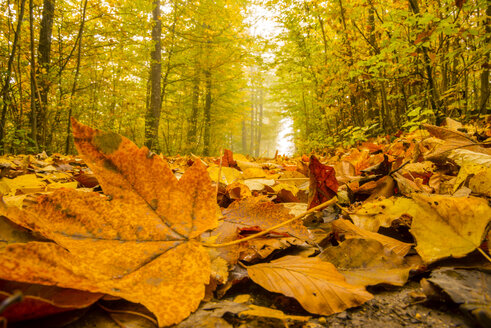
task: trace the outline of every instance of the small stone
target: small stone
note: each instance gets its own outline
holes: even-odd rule
[[[348,315],[346,311],[344,311],[340,313],[337,315],[337,318],[342,319],[347,319],[348,317]]]

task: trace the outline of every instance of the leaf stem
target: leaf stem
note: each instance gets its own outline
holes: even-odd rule
[[[489,255],[483,250],[479,247],[477,248],[480,253],[490,262],[491,262],[491,259]]]
[[[274,226],[260,232],[244,238],[235,240],[230,242],[220,244],[210,243],[203,243],[202,245],[206,247],[211,247],[215,248],[235,245],[259,237],[277,229],[287,225],[291,223],[296,220],[300,219],[309,214],[322,209],[326,207],[334,204],[338,201],[337,197],[333,197],[333,198],[315,207],[314,207],[307,211],[291,219],[282,222]]]

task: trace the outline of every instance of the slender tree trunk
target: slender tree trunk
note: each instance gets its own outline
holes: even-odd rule
[[[52,35],[52,31],[55,7],[55,0],[43,0],[43,7],[38,48],[38,70],[37,75],[40,78],[35,80],[38,85],[39,99],[38,114],[37,121],[38,125],[37,129],[39,134],[38,139],[41,143],[41,147],[44,149],[46,145],[47,121],[48,95],[50,87],[49,75],[50,67]]]
[[[31,135],[31,140],[30,145],[36,152],[38,151],[37,120],[37,106],[36,97],[37,93],[36,74],[36,64],[34,48],[34,29],[33,6],[33,0],[29,0],[29,8],[30,16],[29,14],[30,37],[30,57],[31,61],[30,66],[30,89],[31,93],[30,96],[31,104],[30,113]]]
[[[78,34],[78,44],[77,61],[75,73],[72,88],[68,116],[67,120],[66,133],[65,153],[68,154],[70,153],[71,137],[70,129],[71,127],[71,123],[70,119],[72,115],[73,111],[73,101],[77,86],[80,69],[81,59],[82,39],[86,17],[86,11],[88,0],[84,0],[82,12],[82,18],[79,29]]]
[[[0,139],[3,146],[2,149],[2,153],[4,152],[5,142],[5,131],[7,112],[9,106],[10,100],[9,93],[10,95],[10,82],[12,74],[14,60],[16,52],[18,40],[19,40],[25,7],[25,0],[22,0],[20,9],[17,20],[17,25],[12,46],[12,49],[8,59],[7,68],[5,79],[2,87],[1,94],[3,104],[2,109],[0,121]]]
[[[260,146],[262,134],[262,128],[263,122],[262,124],[263,118],[263,97],[264,99],[263,93],[263,89],[261,88],[257,91],[259,91],[259,100],[257,104],[258,110],[258,118],[256,128],[257,126],[256,139],[255,157],[259,157],[260,155]]]
[[[242,152],[245,154],[247,154],[247,130],[245,114],[242,120],[242,136],[241,134],[242,140]]]
[[[193,152],[197,146],[198,118],[199,107],[200,89],[200,73],[201,75],[200,59],[201,49],[199,49],[195,57],[193,83],[192,97],[191,104],[191,115],[189,119],[189,127],[187,137],[187,146],[190,151]]]
[[[485,57],[485,65],[486,65],[481,73],[480,78],[480,93],[479,110],[481,114],[486,114],[487,110],[487,105],[490,97],[489,78],[489,62],[490,54],[488,50]],[[486,17],[485,22],[484,20],[486,34],[485,43],[482,47],[486,47],[490,44],[491,38],[491,3],[489,2],[485,13]]]
[[[432,70],[430,57],[429,56],[427,47],[422,46],[423,54],[423,58],[425,69],[427,76],[428,84],[430,95],[429,100],[432,108],[435,114],[438,115],[440,109],[438,103],[438,98],[437,89],[434,80]],[[420,15],[420,9],[418,4],[418,0],[408,0],[412,10],[415,15]]]
[[[152,15],[154,24],[152,30],[152,39],[155,44],[154,48],[151,53],[151,71],[150,76],[151,84],[150,107],[148,108],[145,123],[145,146],[154,150],[159,151],[158,134],[161,109],[161,73],[162,69],[161,64],[161,31],[160,8],[160,0],[153,0],[153,8]]]
[[[251,88],[251,107],[250,126],[250,135],[251,133],[249,147],[250,155],[252,156],[254,155],[254,151],[255,131],[255,111],[256,109],[254,95],[255,90]]]
[[[211,91],[212,93],[212,83],[211,78],[212,78],[210,69],[206,69],[204,73],[205,79],[205,95],[204,118],[204,123],[203,146],[204,144],[203,151],[203,156],[210,156],[211,134],[211,114],[212,96]]]

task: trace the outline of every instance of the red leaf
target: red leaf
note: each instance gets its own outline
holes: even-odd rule
[[[325,202],[329,200],[335,196],[338,190],[339,184],[336,179],[335,172],[334,168],[323,164],[313,155],[310,158],[309,170],[310,172],[310,189],[309,194],[308,209],[312,208]]]
[[[225,167],[237,167],[237,163],[233,158],[233,153],[232,151],[228,149],[224,149],[224,154],[222,158],[222,166]]]

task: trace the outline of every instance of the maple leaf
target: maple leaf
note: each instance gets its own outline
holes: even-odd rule
[[[286,256],[268,263],[263,263],[247,267],[249,275],[253,281],[270,291],[281,293],[287,296],[296,298],[303,307],[309,312],[324,315],[328,315],[340,312],[348,308],[360,305],[374,297],[361,286],[352,285],[346,282],[344,277],[331,263],[323,261],[319,257],[311,258],[306,258],[299,256]]]
[[[180,322],[196,309],[204,295],[205,287],[210,275],[210,261],[208,253],[195,238],[205,231],[217,225],[217,208],[214,188],[203,164],[197,160],[178,182],[167,163],[157,156],[153,156],[146,147],[139,148],[129,140],[117,134],[94,129],[72,120],[75,144],[81,156],[95,174],[106,196],[64,189],[39,197],[37,203],[23,210],[13,207],[0,206],[0,213],[19,225],[37,232],[54,242],[43,242],[11,243],[0,250],[0,278],[18,281],[71,288],[114,295],[145,306],[157,316],[160,327]]]

